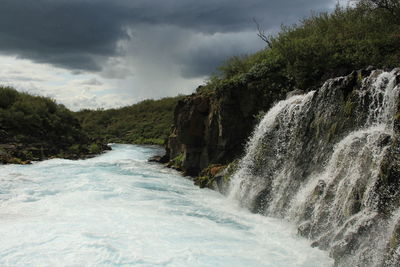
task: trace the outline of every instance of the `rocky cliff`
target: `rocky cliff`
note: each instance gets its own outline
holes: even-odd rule
[[[196,176],[207,167],[213,164],[227,164],[242,154],[246,141],[258,120],[257,116],[270,108],[274,101],[281,99],[285,96],[285,91],[278,87],[273,89],[263,85],[267,83],[266,78],[260,79],[256,77],[249,77],[253,82],[249,82],[245,79],[239,82],[229,83],[220,86],[214,90],[193,94],[179,101],[175,109],[173,127],[167,141],[166,156],[164,160],[170,160],[170,165],[182,170],[187,175]]]
[[[349,75],[329,80],[319,89],[302,94],[296,92],[288,95],[287,99],[276,103],[272,108],[272,102],[261,99],[260,95],[230,91],[193,95],[181,101],[175,111],[175,122],[168,144],[168,151],[173,163],[189,174],[196,175],[202,170],[200,177],[195,179],[198,184],[219,190],[251,210],[264,215],[287,219],[298,225],[299,233],[313,241],[313,245],[329,251],[337,266],[400,266],[400,260],[400,114],[400,70],[384,71],[372,69],[354,72]],[[259,123],[245,146],[243,146],[256,121],[254,117],[260,110],[264,110],[271,107]],[[241,159],[227,168],[221,167],[239,155]]]

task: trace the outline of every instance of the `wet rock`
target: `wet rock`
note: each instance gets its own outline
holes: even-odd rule
[[[165,156],[161,156],[157,155],[156,156],[150,157],[148,160],[148,162],[163,163],[161,164],[168,163],[169,159]]]
[[[309,234],[311,230],[311,225],[312,227],[311,221],[306,221],[304,222],[299,225],[297,231],[298,229],[298,234],[302,236],[307,237]]]
[[[318,195],[322,195],[323,194],[326,187],[326,182],[323,180],[319,180],[317,185],[315,189],[314,190],[314,194]]]
[[[397,251],[400,246],[400,221],[398,221],[394,227],[393,231],[390,238],[386,248],[386,253],[384,257],[384,265],[385,267],[394,266],[400,266],[400,256]]]
[[[161,163],[162,157],[163,156],[152,156],[154,157],[150,157],[148,160],[148,162],[152,162]]]
[[[288,99],[293,96],[297,95],[301,95],[305,93],[305,91],[299,89],[295,89],[295,90],[288,92],[286,96],[286,99]]]
[[[171,160],[181,153],[185,155],[184,159],[182,163],[182,167],[186,174],[193,176],[197,175],[211,164],[227,164],[239,156],[243,151],[244,145],[256,122],[256,116],[260,110],[268,109],[276,99],[264,98],[263,91],[259,88],[237,88],[233,86],[220,88],[213,92],[194,94],[185,98],[178,103],[174,112],[174,123],[169,137],[167,143],[166,149],[167,155]]]

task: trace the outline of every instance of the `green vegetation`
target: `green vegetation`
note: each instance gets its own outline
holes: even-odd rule
[[[181,169],[183,161],[184,156],[183,153],[178,154],[175,158],[170,161],[170,165],[174,168],[177,169]]]
[[[260,120],[273,103],[286,97],[287,92],[297,89],[307,91],[319,88],[327,79],[350,74],[354,70],[366,69],[370,67],[386,69],[400,67],[400,0],[363,0],[352,2],[354,6],[343,7],[338,6],[331,12],[315,13],[296,24],[282,27],[280,32],[272,36],[266,36],[257,23],[260,37],[266,42],[266,48],[256,53],[249,55],[236,56],[228,59],[208,81],[205,85],[198,88],[197,93],[207,95],[214,99],[214,103],[218,103],[221,109],[225,109],[222,115],[229,121],[230,107],[235,103],[237,108],[249,113],[253,116],[255,124]],[[355,109],[353,95],[348,95],[342,110],[344,117],[340,123],[325,122],[323,117],[317,115],[310,126],[318,139],[324,136],[328,139],[333,139],[348,122],[347,118],[354,115]],[[208,175],[203,170],[197,182],[201,185],[208,185],[210,180]],[[358,87],[363,79],[361,71],[356,78]],[[248,102],[234,100],[250,98]],[[216,160],[211,162],[226,164],[226,162]]]
[[[146,100],[132,106],[116,109],[91,111],[86,109],[75,114],[62,105],[49,98],[21,93],[12,88],[6,87],[0,87],[0,162],[24,164],[32,160],[39,160],[51,157],[79,158],[100,153],[107,148],[103,143],[108,142],[113,142],[162,145],[168,135],[173,119],[174,108],[181,96],[173,98],[166,98],[159,100]]]
[[[355,7],[338,7],[331,13],[323,13],[313,14],[296,25],[288,26],[283,26],[280,32],[274,36],[267,36],[268,47],[260,52],[248,56],[234,57],[229,60],[219,68],[219,73],[210,78],[206,86],[199,88],[200,92],[219,90],[225,86],[251,89],[264,87],[266,96],[275,97],[281,97],[289,90],[296,88],[307,90],[320,86],[326,79],[346,74],[354,70],[365,68],[371,65],[378,68],[391,68],[400,66],[400,18],[394,14],[399,14],[399,0],[390,0],[390,8],[385,8],[377,4],[382,1],[367,0],[359,2]]]
[[[0,87],[0,130],[2,134],[2,141],[17,142],[40,142],[44,140],[53,143],[68,145],[81,141],[82,137],[82,133],[78,121],[73,117],[72,113],[62,105],[58,105],[51,99],[44,97],[34,96],[24,93],[19,93],[14,89],[7,87]]]
[[[75,117],[79,120],[84,130],[88,133],[90,137],[97,139],[102,139],[107,142],[142,144],[151,144],[162,145],[169,134],[173,118],[174,109],[177,103],[184,96],[172,97],[157,100],[146,100],[134,105],[117,109],[101,110],[85,110],[75,113]]]
[[[21,93],[11,87],[0,87],[0,162],[7,162],[22,163],[22,161],[37,160],[49,157],[56,156],[71,158],[77,158],[89,154],[93,154],[101,152],[105,147],[101,144],[97,144],[89,138],[81,128],[79,122],[68,109],[49,98]],[[89,151],[89,146],[97,145],[100,149]]]

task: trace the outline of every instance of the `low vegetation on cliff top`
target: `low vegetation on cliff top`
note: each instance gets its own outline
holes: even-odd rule
[[[174,109],[179,99],[183,99],[183,96],[169,97],[158,100],[146,100],[130,106],[117,109],[101,110],[85,110],[75,113],[75,117],[79,120],[84,130],[88,133],[90,137],[97,139],[102,139],[107,142],[142,144],[156,144],[161,145],[169,134],[174,114]]]
[[[283,26],[280,32],[273,36],[266,36],[261,29],[260,34],[266,42],[267,46],[263,51],[247,56],[238,56],[230,58],[219,69],[219,73],[211,77],[206,86],[199,88],[203,92],[226,87],[224,86],[247,88],[249,83],[256,83],[276,92],[268,93],[277,96],[283,96],[276,91],[284,93],[288,90],[296,88],[307,90],[320,86],[326,79],[346,74],[354,70],[364,68],[371,65],[378,68],[390,68],[400,66],[400,1],[396,0],[382,1],[367,0],[359,2],[353,7],[343,7],[337,6],[333,12],[313,14],[295,25]],[[380,2],[389,2],[389,7],[382,6]]]
[[[223,106],[224,103],[230,105],[237,96],[256,96],[257,101],[249,101],[250,104],[243,102],[243,106],[250,105],[253,118],[260,118],[275,102],[285,98],[288,91],[299,89],[306,91],[318,88],[328,79],[349,74],[353,71],[367,68],[371,66],[375,68],[389,69],[400,66],[400,0],[362,0],[353,2],[352,6],[343,7],[338,5],[332,12],[315,13],[294,25],[282,26],[281,31],[272,36],[266,35],[256,20],[259,31],[259,36],[266,42],[266,48],[252,55],[236,56],[228,59],[208,81],[197,89],[197,94],[210,95],[214,98]],[[218,164],[226,164],[220,160],[215,160],[209,163]],[[238,104],[237,108],[244,108]],[[257,120],[253,120],[253,127]],[[247,137],[241,141],[245,142]]]

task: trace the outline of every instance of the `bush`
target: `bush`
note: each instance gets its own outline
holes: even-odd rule
[[[400,66],[400,34],[399,17],[394,17],[392,10],[364,4],[373,0],[360,1],[355,7],[343,7],[337,6],[333,12],[313,14],[309,17],[292,26],[282,26],[281,31],[274,36],[269,37],[270,47],[251,55],[238,57],[233,57],[225,62],[219,69],[219,73],[211,77],[205,86],[199,88],[198,93],[222,90],[228,84],[241,90],[248,90],[255,86],[264,87],[265,95],[276,95],[283,96],[285,92],[297,88],[305,90],[309,90],[320,86],[326,79],[347,74],[353,70],[365,68],[371,65],[380,68],[391,68]],[[398,0],[389,0],[392,2],[400,5]]]
[[[89,145],[88,149],[90,154],[97,154],[101,152],[101,148],[95,143],[93,143]]]
[[[78,121],[69,110],[62,105],[58,105],[55,101],[49,98],[37,96],[33,96],[26,93],[21,93],[12,88],[0,86],[0,133],[3,133],[0,143],[11,143],[24,144],[29,147],[39,146],[46,147],[45,154],[54,155],[66,150],[73,148],[74,153],[78,153],[80,148],[77,144],[85,144],[89,141],[86,134],[81,128]]]
[[[165,98],[158,100],[146,100],[134,105],[118,109],[102,110],[83,110],[74,114],[81,124],[83,128],[91,138],[101,139],[107,142],[141,144],[151,144],[162,145],[168,136],[173,120],[173,115],[176,104],[183,96]]]
[[[0,108],[5,109],[6,109],[14,103],[18,95],[18,93],[16,90],[9,87],[0,87]]]

